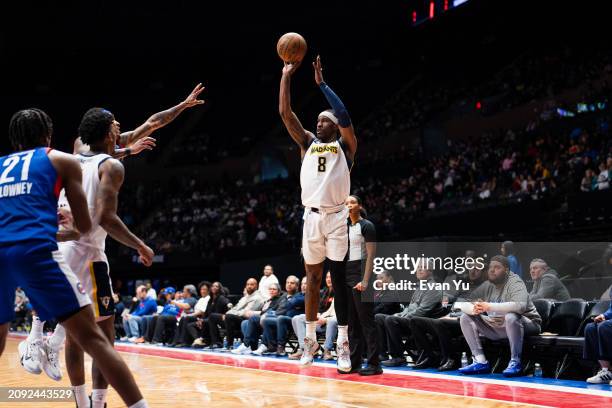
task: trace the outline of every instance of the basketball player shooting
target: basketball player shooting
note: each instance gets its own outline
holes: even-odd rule
[[[301,63],[284,63],[280,85],[279,112],[286,128],[300,148],[302,161],[300,177],[302,203],[305,208],[302,242],[302,250],[308,282],[305,307],[306,317],[306,333],[303,353],[299,364],[305,366],[310,365],[319,347],[316,338],[317,311],[319,299],[319,291],[323,273],[324,261],[328,260],[334,288],[344,288],[346,259],[348,248],[348,233],[346,225],[348,211],[344,203],[350,192],[350,173],[357,146],[356,136],[347,110],[340,99],[325,82],[323,78],[321,60],[318,55],[313,65],[315,81],[332,108],[324,110],[318,116],[315,136],[312,132],[305,130],[297,116],[291,108],[290,91],[291,77]],[[335,307],[338,324],[337,352],[338,360],[338,371],[343,373],[351,372],[350,354],[348,340],[348,294],[342,290],[337,290],[335,296]]]

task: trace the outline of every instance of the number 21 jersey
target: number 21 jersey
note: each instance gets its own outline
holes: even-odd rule
[[[37,149],[19,152],[0,158],[0,246],[11,245],[21,242],[32,241],[48,244],[50,250],[57,250],[56,235],[58,229],[57,210],[57,202],[62,183],[48,157],[49,148],[37,148]]]

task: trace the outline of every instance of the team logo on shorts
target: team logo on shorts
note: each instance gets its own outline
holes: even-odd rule
[[[101,303],[105,308],[109,308],[108,307],[110,303],[110,297],[108,296],[102,296],[104,297],[99,297]]]
[[[79,282],[77,282],[76,286],[78,291],[82,294],[86,294],[86,292],[81,283]]]

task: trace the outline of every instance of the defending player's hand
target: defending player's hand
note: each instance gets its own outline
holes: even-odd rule
[[[321,64],[321,60],[319,54],[316,59],[313,63],[314,72],[315,76],[315,81],[317,85],[319,85],[324,82],[322,71],[323,69]]]
[[[203,87],[201,83],[200,83],[196,85],[196,86],[186,99],[185,99],[183,103],[187,108],[192,107],[198,105],[204,104],[206,102],[203,100],[198,99],[199,94],[206,88],[204,87]]]
[[[300,61],[293,63],[289,63],[285,62],[282,71],[283,75],[287,75],[291,76],[299,67],[301,65],[301,61]]]
[[[143,244],[143,246],[138,249],[139,256],[139,260],[146,266],[148,267],[152,265],[154,255],[154,251],[149,247],[148,246]]]
[[[60,229],[69,230],[73,230],[75,229],[74,224],[74,220],[71,212],[68,208],[62,207],[58,209],[58,225],[62,228]]]
[[[141,139],[140,139],[133,143],[129,148],[131,151],[131,155],[135,155],[140,153],[145,150],[152,150],[155,146],[156,148],[156,139],[155,139],[151,137],[146,137]]]

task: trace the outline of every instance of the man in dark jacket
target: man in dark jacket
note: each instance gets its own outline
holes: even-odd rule
[[[410,321],[410,325],[418,350],[421,351],[421,359],[417,361],[414,367],[418,369],[432,367],[438,367],[438,371],[448,371],[457,369],[459,361],[452,356],[452,339],[461,336],[461,330],[459,319],[461,312],[454,311],[440,318],[424,317],[413,317]],[[462,278],[458,278],[462,284],[466,281],[469,285],[465,290],[461,284],[461,290],[455,290],[450,298],[454,301],[461,302],[471,298],[471,293],[479,287],[486,279],[487,274],[483,268],[472,268]],[[439,359],[434,355],[433,351],[436,341],[439,345],[440,353]],[[434,340],[433,342],[428,338],[427,334],[431,335]],[[455,287],[454,283],[450,282],[451,287]]]
[[[241,329],[244,338],[242,344],[237,348],[230,351],[235,354],[249,354],[257,349],[259,336],[262,332],[261,321],[266,315],[275,315],[279,308],[284,307],[283,303],[286,303],[286,298],[282,292],[278,283],[271,283],[268,289],[269,297],[264,303],[260,311],[251,311],[246,315],[249,317],[241,322]]]
[[[540,299],[552,299],[558,301],[565,301],[571,298],[567,289],[559,278],[557,272],[549,267],[543,259],[535,258],[530,262],[530,274],[533,281],[533,286],[530,294],[531,300]]]

